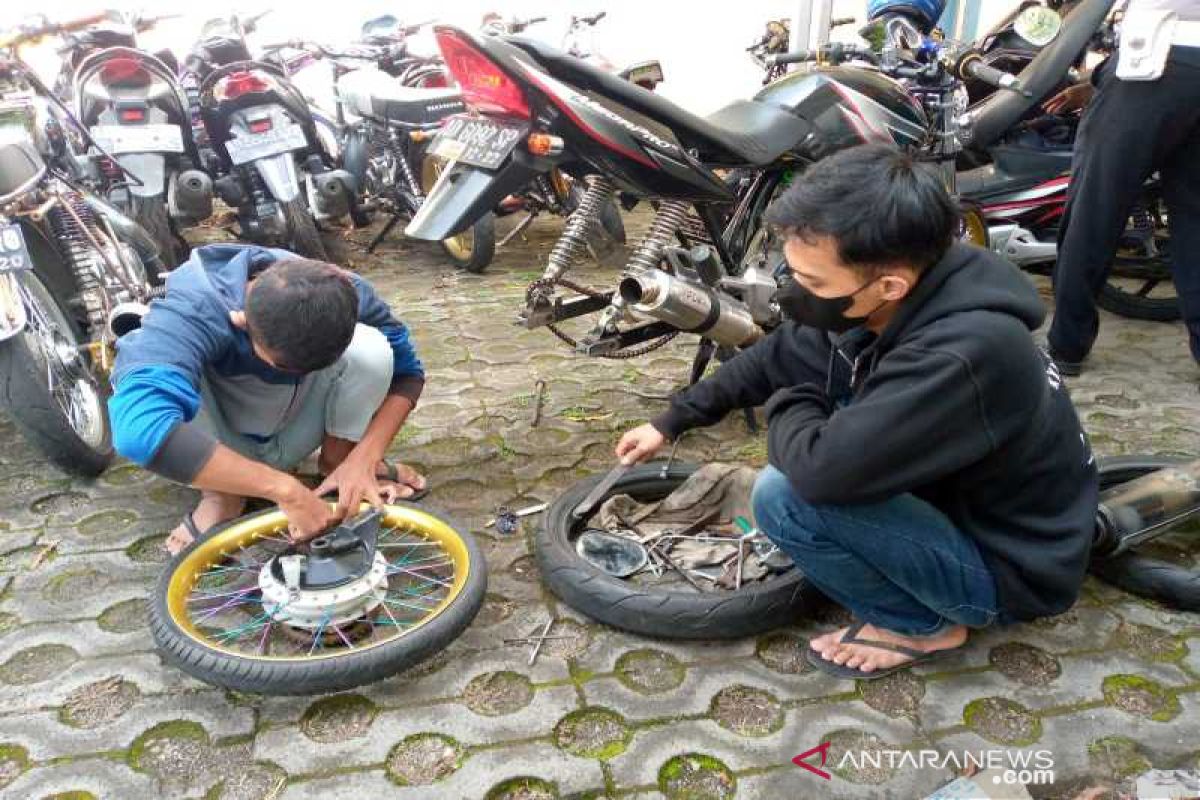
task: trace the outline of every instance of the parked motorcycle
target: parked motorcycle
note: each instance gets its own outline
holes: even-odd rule
[[[63,124],[78,124],[20,57],[19,48],[52,35],[82,29],[99,18],[91,17],[58,25],[44,22],[0,37],[0,219],[0,392],[6,411],[29,441],[65,472],[92,477],[103,471],[114,455],[105,404],[106,389],[115,338],[137,326],[154,292],[149,277],[164,269],[154,240],[138,225],[100,197],[89,192],[79,180],[90,157],[75,155],[62,131]],[[87,129],[80,125],[78,134],[88,141]]]
[[[663,98],[550,47],[528,40],[481,39],[449,26],[435,29],[447,62],[475,114],[456,118],[438,134],[459,144],[459,159],[442,186],[432,194],[407,231],[418,238],[437,238],[454,232],[478,210],[555,165],[588,182],[581,212],[573,215],[552,251],[542,276],[528,288],[522,319],[527,328],[547,326],[583,354],[623,359],[650,352],[686,330],[702,337],[693,375],[698,375],[719,346],[727,353],[756,341],[779,322],[774,270],[782,262],[781,243],[762,223],[763,211],[805,166],[831,152],[869,140],[886,140],[936,158],[952,180],[959,147],[952,98],[962,83],[951,75],[957,65],[944,59],[923,63],[897,57],[885,63],[867,49],[839,45],[786,58],[809,61],[820,55],[829,66],[789,76],[765,88],[752,100],[737,101],[704,119]],[[626,194],[658,200],[655,221],[633,252],[616,290],[602,292],[565,279],[583,251],[582,230],[618,187]],[[560,321],[598,312],[599,316],[586,335],[577,341],[555,327]],[[736,196],[717,170],[749,167],[752,177]],[[965,67],[972,76],[992,77],[985,66],[973,63]],[[895,78],[918,79],[921,93],[906,90]],[[561,287],[583,296],[572,300],[557,295]]]
[[[351,206],[353,179],[346,171],[338,168],[320,138],[306,100],[278,66],[251,58],[245,40],[246,28],[235,18],[209,21],[200,40],[184,64],[194,78],[200,115],[213,156],[208,166],[218,175],[213,182],[215,194],[236,211],[242,235],[250,240],[281,244],[305,256],[325,260],[329,258],[315,221],[347,216]]]
[[[98,157],[98,190],[151,234],[169,268],[185,260],[188,248],[175,227],[193,225],[212,214],[212,181],[200,168],[200,157],[192,135],[187,97],[176,77],[176,68],[157,56],[137,48],[133,33],[149,30],[159,19],[134,18],[125,23],[94,26],[69,37],[60,52],[71,72],[66,84],[78,118],[89,128],[92,136],[112,157]]]

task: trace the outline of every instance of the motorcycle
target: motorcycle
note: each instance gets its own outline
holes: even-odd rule
[[[208,22],[201,39],[185,62],[185,69],[192,74],[207,146],[213,152],[208,165],[217,176],[213,182],[215,194],[236,211],[242,235],[254,241],[277,242],[305,256],[322,260],[329,258],[315,221],[342,217],[350,213],[353,179],[345,170],[339,169],[321,139],[306,100],[277,65],[251,58],[245,39],[246,29],[236,18]]]
[[[436,76],[430,59],[408,54],[403,40],[413,28],[406,28],[397,36],[370,35],[349,51],[335,51],[312,42],[295,41],[269,46],[267,50],[291,49],[311,58],[326,59],[333,64],[336,111],[329,123],[337,138],[345,171],[351,178],[354,195],[352,216],[357,226],[368,224],[371,212],[382,211],[390,217],[368,244],[367,251],[372,253],[400,222],[410,219],[419,208],[428,190],[434,186],[446,162],[428,153],[431,136],[445,118],[463,109],[458,89],[427,86]],[[470,229],[441,241],[442,248],[455,265],[470,272],[483,272],[491,262],[496,246],[494,214],[488,213],[475,220]],[[292,68],[304,62],[304,55],[297,55],[287,59]],[[364,32],[378,27],[378,20],[364,25]],[[426,86],[403,85],[405,77]]]
[[[116,338],[137,326],[156,290],[149,277],[164,269],[154,240],[141,227],[103,199],[88,191],[80,179],[88,172],[86,163],[97,158],[72,151],[62,124],[78,125],[78,135],[107,157],[68,110],[20,58],[19,48],[49,36],[79,30],[100,19],[94,16],[58,25],[45,22],[0,36],[0,216],[0,393],[7,411],[26,438],[63,471],[90,478],[101,473],[113,458],[111,431],[105,408],[106,384]]]
[[[134,18],[122,27],[96,26],[70,37],[61,52],[70,71],[69,94],[75,104],[75,115],[89,128],[91,135],[113,158],[99,157],[97,189],[150,233],[170,268],[186,258],[188,247],[175,227],[195,225],[212,214],[212,181],[200,168],[200,157],[192,135],[187,97],[175,74],[175,68],[157,56],[137,48],[133,33],[150,29],[159,19]]]
[[[793,60],[823,59],[829,66],[791,75],[763,89],[753,100],[739,100],[703,119],[657,95],[552,48],[530,40],[481,39],[455,28],[437,27],[438,42],[473,114],[452,119],[439,135],[458,149],[458,162],[406,231],[421,239],[451,234],[481,208],[555,165],[588,182],[580,212],[572,216],[551,253],[542,276],[529,286],[521,321],[529,328],[546,326],[581,353],[611,358],[629,358],[652,351],[685,331],[702,336],[692,376],[700,374],[714,354],[720,358],[759,339],[779,323],[774,270],[782,261],[781,242],[762,224],[763,211],[806,165],[833,151],[869,140],[889,140],[902,147],[923,148],[953,179],[958,147],[953,98],[960,84],[944,59],[921,64],[897,57],[885,62],[864,48],[838,45]],[[583,249],[586,225],[618,188],[629,196],[657,199],[656,218],[633,252],[615,291],[600,291],[567,280]],[[598,312],[599,318],[583,338],[575,340],[556,327],[560,321]],[[749,168],[749,179],[735,191],[717,171]],[[911,78],[920,82],[920,93],[904,88],[895,78]],[[971,61],[967,71],[995,79],[985,66]],[[556,294],[561,287],[583,296],[567,300]]]
[[[964,81],[972,108],[1012,123],[1002,126],[986,123],[975,128],[960,159],[957,181],[973,240],[994,250],[1019,266],[1036,273],[1049,274],[1057,258],[1059,227],[1066,204],[1077,115],[1050,115],[1040,112],[1039,102],[1077,81],[1077,70],[1088,50],[1111,52],[1115,38],[1103,7],[1029,0],[1002,19],[979,39],[975,51],[983,63],[1011,74],[1036,65],[1046,77],[1040,82],[1036,98],[994,97],[996,90],[981,81]],[[1099,306],[1122,316],[1159,321],[1177,320],[1180,314],[1170,273],[1167,213],[1158,180],[1150,180],[1132,209],[1107,280],[1096,299]],[[908,39],[927,37],[933,32],[927,20],[916,18],[904,3],[888,14],[889,20],[903,19]],[[1048,62],[1042,55],[1050,46],[1057,75],[1043,67]],[[899,23],[890,22],[887,39],[894,40]],[[1061,36],[1069,37],[1070,48],[1058,48],[1057,43]],[[1017,102],[1028,107],[1019,116],[1011,111]]]

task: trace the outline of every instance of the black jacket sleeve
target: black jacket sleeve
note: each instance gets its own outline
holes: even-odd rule
[[[676,395],[667,411],[651,420],[652,425],[670,439],[675,439],[687,430],[716,424],[732,410],[755,407],[762,404],[780,387],[794,385],[802,381],[823,381],[829,350],[827,340],[823,350],[815,331],[805,331],[789,322],[723,364],[710,376]]]
[[[833,410],[821,389],[811,384],[781,389],[767,402],[769,462],[785,474],[799,495],[812,504],[845,504],[878,502],[937,480],[977,461],[1012,434],[1007,430],[996,430],[985,409],[986,388],[966,358],[959,353],[908,346],[889,352],[864,384],[861,395],[844,408]],[[1021,425],[1016,415],[1005,415],[1004,429]]]

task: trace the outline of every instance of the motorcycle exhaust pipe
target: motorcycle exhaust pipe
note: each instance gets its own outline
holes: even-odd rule
[[[1099,499],[1096,540],[1093,548],[1096,554],[1108,557],[1127,551],[1192,517],[1200,515],[1200,460],[1177,466],[1167,467],[1114,487],[1102,493]]]
[[[672,325],[680,330],[700,334],[720,345],[735,347],[749,345],[763,336],[763,330],[753,319],[748,309],[734,298],[716,293],[709,287],[685,281],[658,270],[652,270],[624,277],[618,285],[618,292],[631,311],[649,316]]]
[[[351,173],[343,169],[336,169],[311,175],[316,194],[315,201],[317,216],[321,218],[336,218],[349,214],[351,194],[356,183]]]
[[[173,218],[196,223],[208,218],[213,212],[213,183],[211,177],[201,170],[190,169],[180,173],[170,187],[168,198],[169,212]]]

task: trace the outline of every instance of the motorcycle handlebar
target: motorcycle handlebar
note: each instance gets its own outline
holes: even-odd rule
[[[539,17],[535,17],[525,20],[514,20],[509,27],[513,33],[518,33],[522,32],[527,28],[535,24],[546,21],[547,17],[543,16]]]
[[[592,27],[607,15],[607,11],[601,11],[591,17],[584,17],[580,18],[580,21]]]
[[[86,28],[109,19],[107,13],[102,12],[59,23],[52,23],[45,19],[40,26],[29,28],[20,28],[9,33],[0,34],[0,47],[9,47],[20,44],[33,42],[50,35],[61,33],[67,33]]]
[[[788,64],[799,63],[817,60],[820,54],[819,51],[811,51],[806,50],[794,52],[768,56],[763,59],[768,66],[779,66]]]
[[[1009,89],[1023,93],[1023,87],[1019,78],[1012,74],[998,69],[986,64],[978,53],[971,52],[959,59],[957,71],[960,77],[965,80],[975,79],[999,89]]]

